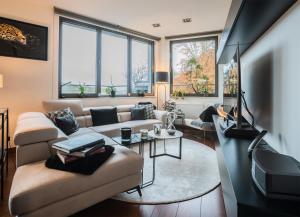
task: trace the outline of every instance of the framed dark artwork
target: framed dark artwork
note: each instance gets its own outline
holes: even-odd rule
[[[0,17],[0,56],[5,56],[23,58],[43,60],[47,61],[48,57],[48,27],[41,26],[33,24],[23,22]]]

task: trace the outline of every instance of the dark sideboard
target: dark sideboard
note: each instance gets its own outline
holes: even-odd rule
[[[285,217],[300,216],[300,200],[299,202],[280,200],[267,199],[258,189],[252,179],[251,174],[251,158],[248,157],[247,151],[248,147],[251,142],[250,140],[246,140],[230,138],[225,138],[220,128],[220,121],[224,121],[215,115],[213,118],[216,129],[218,140],[217,138],[216,149],[219,169],[222,188],[225,206],[227,217]],[[264,146],[268,146],[266,143]]]

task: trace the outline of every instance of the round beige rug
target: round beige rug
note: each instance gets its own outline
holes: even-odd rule
[[[219,185],[220,181],[216,155],[215,151],[209,147],[198,142],[187,139],[183,139],[182,144],[182,158],[181,160],[166,156],[156,157],[156,174],[154,184],[142,189],[142,197],[139,196],[137,192],[131,194],[123,193],[116,195],[113,199],[132,203],[145,204],[157,204],[178,202],[195,198],[207,193]],[[152,159],[149,158],[149,144],[145,144],[144,167],[144,183],[152,179]],[[178,155],[179,151],[179,142],[178,138],[173,140],[166,140],[166,151],[174,155]],[[164,153],[164,145],[162,141],[158,141],[157,144],[157,154]],[[132,148],[136,151],[138,151],[137,146]]]

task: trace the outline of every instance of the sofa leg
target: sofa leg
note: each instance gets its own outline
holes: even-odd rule
[[[140,197],[142,196],[142,194],[140,186],[138,185],[136,188],[137,191]]]

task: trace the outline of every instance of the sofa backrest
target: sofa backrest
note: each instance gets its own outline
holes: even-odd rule
[[[69,107],[74,114],[76,116],[80,116],[84,115],[83,110],[83,106],[81,100],[71,99],[67,99],[69,100],[50,100],[44,101],[42,102],[44,109],[46,112],[55,111],[61,109],[67,108]]]
[[[82,101],[80,100],[68,99],[66,99],[61,100],[53,100],[43,101],[43,105],[45,112],[48,112],[66,108],[69,107],[74,114],[81,128],[82,127],[90,127],[94,124],[92,124],[92,120],[90,112],[90,109],[102,109],[113,108],[113,106],[109,106],[87,107],[83,107]],[[118,114],[118,118],[119,122],[131,121],[131,108],[135,107],[133,106],[135,105],[119,105],[117,106],[116,106]]]

